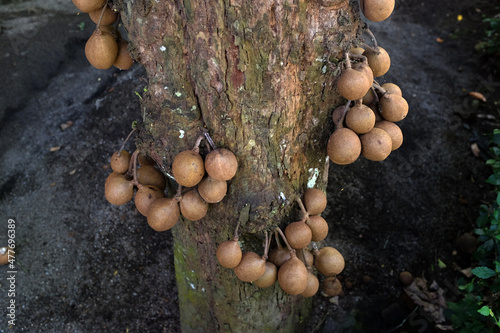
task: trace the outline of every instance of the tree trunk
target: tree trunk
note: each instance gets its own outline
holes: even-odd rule
[[[215,256],[217,244],[232,238],[237,221],[241,223],[240,231],[243,250],[262,254],[263,233],[298,219],[298,209],[294,199],[301,196],[307,187],[326,188],[328,165],[326,144],[333,129],[330,119],[331,111],[342,102],[335,88],[335,82],[340,70],[342,52],[349,49],[359,30],[360,23],[357,4],[342,0],[303,1],[261,0],[149,1],[123,0],[116,3],[132,46],[132,55],[146,68],[149,81],[147,93],[143,96],[141,113],[143,122],[137,144],[140,149],[153,157],[168,175],[174,156],[181,151],[192,148],[201,128],[206,128],[218,146],[228,148],[237,156],[239,167],[237,174],[229,183],[227,197],[221,202],[210,206],[208,215],[200,221],[192,222],[183,219],[174,227],[175,265],[183,332],[285,332],[300,331],[307,319],[311,304],[301,296],[290,296],[282,292],[278,284],[268,289],[260,289],[253,284],[240,282],[231,270],[219,266]]]

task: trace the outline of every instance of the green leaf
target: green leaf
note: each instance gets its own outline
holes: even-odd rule
[[[500,192],[499,192],[496,199],[497,204],[500,205]],[[497,213],[499,212],[497,211],[496,211]]]
[[[496,275],[496,272],[489,268],[484,266],[480,266],[473,269],[471,272],[478,277],[482,279],[487,279],[492,277]]]
[[[485,316],[489,316],[491,312],[491,310],[488,306],[484,306],[477,311],[478,312],[482,315]]]
[[[445,268],[448,266],[440,259],[438,259],[438,264],[439,268]]]

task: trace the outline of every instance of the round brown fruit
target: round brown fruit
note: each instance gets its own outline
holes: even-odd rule
[[[279,267],[285,262],[290,259],[291,255],[290,251],[286,248],[282,247],[279,247],[275,249],[271,251],[270,251],[268,259],[278,267]]]
[[[276,266],[276,265],[271,262],[267,261],[266,264],[265,274],[258,279],[254,281],[254,284],[261,288],[266,288],[270,287],[275,284],[275,283],[277,279],[277,274],[278,270]]]
[[[375,123],[375,117],[376,119],[374,112],[370,108],[365,105],[361,104],[357,104],[349,110],[346,116],[346,125],[352,130],[358,134],[363,134],[368,132],[374,127]]]
[[[384,20],[388,18],[392,13],[394,9],[395,5],[395,0],[360,0],[360,7],[363,13],[368,20],[375,22],[379,22]]]
[[[364,55],[367,57],[368,63],[373,72],[374,77],[379,77],[387,73],[390,67],[391,63],[389,54],[382,47],[378,47],[378,52],[375,50],[367,50]]]
[[[369,89],[368,91],[363,98],[362,103],[365,105],[370,105],[376,102],[376,98],[375,94],[372,89]]]
[[[225,196],[227,192],[227,182],[223,181],[217,180],[207,175],[198,185],[198,190],[199,194],[206,202],[211,203],[217,203],[221,201]]]
[[[238,278],[242,281],[247,282],[251,282],[255,281],[264,275],[266,268],[266,261],[262,257],[257,254],[253,252],[245,252],[242,256],[240,263],[234,268],[234,272]]]
[[[374,75],[372,70],[369,65],[365,62],[361,62],[353,65],[352,68],[358,71],[363,73],[367,78],[370,84],[370,88],[373,84]]]
[[[405,286],[409,286],[413,281],[413,276],[410,272],[406,271],[402,271],[399,276],[401,283]]]
[[[118,173],[123,174],[127,172],[129,167],[131,156],[131,155],[128,151],[124,150],[120,151],[122,152],[115,152],[111,157],[110,161],[110,165],[113,171]]]
[[[6,265],[8,262],[9,264],[9,247],[0,247],[0,265]],[[11,249],[11,251],[10,253],[11,257],[15,255]]]
[[[357,160],[360,155],[361,151],[361,144],[360,140],[358,136],[355,132],[350,129],[346,128],[342,128],[336,130],[330,137],[328,142],[327,149],[329,158],[335,163],[341,165],[345,165],[350,164]]]
[[[87,13],[97,10],[102,7],[105,3],[105,0],[72,0],[75,6],[81,11]]]
[[[122,205],[128,202],[133,198],[134,190],[133,184],[131,180],[127,179],[124,175],[114,172],[107,177],[105,184],[105,196],[109,203],[116,205]]]
[[[340,121],[341,119],[345,117],[346,111],[345,113],[346,106],[339,106],[333,111],[332,115],[332,119],[335,125],[337,125]],[[344,125],[342,124],[341,124],[339,125]]]
[[[314,258],[313,254],[307,249],[305,248],[296,252],[296,255],[298,259],[305,263],[306,267],[311,267],[313,266]]]
[[[112,35],[115,39],[120,38],[121,38],[121,34],[119,30],[116,30],[114,26],[110,25],[101,25],[99,28],[102,32],[106,32]]]
[[[308,273],[308,277],[306,289],[300,294],[304,297],[310,297],[314,296],[317,292],[319,288],[319,281],[317,277],[313,274],[312,273]]]
[[[362,98],[367,92],[370,88],[372,84],[370,82],[368,77],[363,73],[352,68],[347,68],[342,74],[337,83],[337,87],[340,94],[345,98],[349,100],[356,100]]]
[[[322,290],[329,296],[334,297],[332,296],[337,296],[342,294],[342,285],[340,281],[335,277],[329,277],[324,280],[322,284]]]
[[[409,107],[407,101],[402,97],[394,94],[386,93],[380,100],[381,116],[386,120],[393,122],[397,122],[403,120],[406,116],[408,112]]]
[[[166,181],[165,177],[162,172],[157,169],[153,166],[149,165],[143,165],[137,169],[137,179],[141,184],[148,185],[154,185],[163,191],[165,190],[166,186]]]
[[[219,148],[211,151],[205,158],[205,168],[208,174],[213,178],[218,180],[225,181],[232,179],[235,175],[238,167],[238,163],[236,157],[230,150],[223,148]]]
[[[312,241],[318,242],[324,240],[328,234],[328,230],[329,230],[328,224],[325,219],[318,215],[311,215],[313,216],[309,216],[308,220],[306,222],[310,229],[311,229],[312,235]]]
[[[117,21],[117,13],[112,10],[107,6],[106,7],[101,21],[101,25],[110,25]],[[102,8],[100,8],[96,10],[88,13],[92,21],[97,24],[98,23],[101,16],[102,10]]]
[[[142,165],[140,166],[149,165],[153,166],[157,164],[156,163],[151,157],[141,154],[139,154],[138,157],[138,162]]]
[[[301,249],[307,247],[311,241],[312,237],[312,233],[311,230],[305,222],[301,221],[291,223],[286,227],[284,232],[290,246],[295,249]]]
[[[111,67],[117,57],[118,51],[118,45],[114,37],[110,34],[98,29],[94,31],[94,32],[87,42],[85,48],[85,53],[87,58],[91,65],[98,69],[107,69]]]
[[[117,68],[123,70],[128,70],[133,64],[133,60],[131,57],[129,51],[128,53],[128,48],[129,42],[122,39],[121,38],[118,42],[118,52],[117,57],[114,62],[113,65]]]
[[[319,253],[315,257],[315,262],[314,264],[318,271],[325,276],[333,276],[337,275],[341,273],[345,266],[345,262],[343,257],[339,251],[332,247],[324,247],[319,250]]]
[[[350,48],[349,53],[357,55],[361,55],[363,54],[365,50],[361,47],[351,47],[351,50]]]
[[[191,221],[197,221],[203,218],[207,213],[209,204],[203,200],[197,192],[197,191],[193,189],[188,191],[182,195],[182,199],[180,202],[180,208],[182,216],[187,219]]]
[[[164,192],[156,186],[152,185],[143,185],[145,186],[140,186],[135,196],[135,204],[137,209],[142,215],[147,217],[152,204],[152,203],[158,199],[165,197]]]
[[[308,277],[308,272],[305,266],[302,261],[298,259],[295,255],[291,255],[293,256],[279,268],[278,273],[278,280],[279,284],[283,291],[291,295],[297,295],[303,293],[307,287]]]
[[[402,91],[400,88],[400,87],[393,83],[386,83],[382,85],[382,88],[392,94],[401,96],[402,98]]]
[[[169,198],[159,198],[152,203],[150,207],[149,212],[147,216],[147,220],[150,227],[159,232],[168,230],[175,226],[179,219],[180,215],[179,207],[177,201]]]
[[[362,155],[366,158],[372,161],[380,161],[384,160],[388,157],[392,150],[392,142],[391,138],[387,132],[379,128],[374,128],[368,133],[364,134],[360,137],[362,145]]]
[[[217,248],[216,255],[220,265],[227,268],[235,268],[240,262],[242,258],[242,252],[237,240],[228,240],[228,241],[221,242]]]
[[[325,210],[327,203],[327,198],[324,192],[319,189],[313,188],[308,188],[305,192],[303,197],[304,201],[304,205],[306,210],[308,214],[312,215],[316,215],[320,214]]]
[[[172,166],[172,171],[173,175],[177,182],[179,184],[185,187],[192,187],[197,185],[201,181],[203,177],[205,172],[204,163],[202,157],[197,153],[191,150],[187,150],[178,154],[174,159]]]
[[[396,150],[397,149],[402,145],[403,141],[403,135],[401,130],[398,125],[388,121],[380,121],[375,124],[375,127],[383,130],[387,132],[391,138],[392,144],[392,151]]]

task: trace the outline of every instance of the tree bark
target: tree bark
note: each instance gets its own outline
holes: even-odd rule
[[[175,265],[183,332],[287,332],[300,331],[307,321],[311,303],[300,296],[288,296],[277,286],[262,290],[252,284],[240,282],[231,270],[219,266],[215,256],[217,244],[231,238],[239,220],[243,250],[261,253],[264,232],[297,220],[299,216],[295,198],[301,196],[307,187],[326,188],[328,168],[326,144],[333,127],[330,118],[331,111],[342,102],[335,88],[336,78],[341,70],[343,51],[348,50],[358,35],[360,24],[357,3],[350,3],[346,0],[314,1],[292,0],[217,0],[151,1],[123,0],[114,2],[120,12],[131,43],[133,57],[146,68],[149,81],[147,93],[143,97],[141,111],[143,121],[137,146],[156,160],[165,173],[169,174],[173,158],[181,151],[192,148],[201,128],[206,128],[218,146],[228,148],[237,156],[239,167],[237,174],[229,183],[227,197],[221,202],[210,206],[208,215],[200,221],[192,222],[183,219],[174,227]]]

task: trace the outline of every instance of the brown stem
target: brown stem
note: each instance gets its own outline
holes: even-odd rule
[[[282,238],[286,245],[288,249],[291,253],[295,254],[295,250],[290,246],[286,238],[286,237],[282,231],[278,226],[275,230],[278,231],[278,232]]]
[[[177,191],[173,199],[177,201],[178,202],[180,202],[182,199],[182,185],[179,184],[177,190]]]
[[[281,245],[281,241],[280,243],[279,238],[277,230],[274,230],[275,239],[277,244],[278,249],[282,249],[284,247]]]
[[[344,57],[346,62],[346,69],[352,68],[352,66],[349,55],[349,52],[345,51],[344,53]]]
[[[350,58],[359,59],[364,63],[366,64],[368,61],[366,56],[350,53],[348,53],[348,55]]]
[[[343,124],[345,117],[350,108],[350,104],[352,101],[350,100],[349,99],[344,107],[344,109],[342,112],[339,116],[337,120],[334,120],[336,130],[340,129],[344,127]]]
[[[373,53],[379,54],[381,52],[377,49],[379,48],[375,48],[365,43],[362,43],[362,48],[365,48],[363,49],[368,50]]]
[[[237,241],[238,241],[239,237],[238,232],[240,225],[240,221],[238,221],[234,232],[234,240]]]
[[[128,135],[122,144],[119,150],[118,151],[118,156],[120,156],[121,152],[124,148],[125,145],[132,135],[137,129],[136,128],[132,130]]]
[[[100,28],[101,22],[105,12],[107,6],[107,2],[103,7],[101,13],[101,14],[96,27],[96,30],[99,30]]]
[[[305,251],[306,251],[305,248],[303,248],[301,249],[302,255],[302,261],[310,273],[312,269],[312,268],[307,262],[305,256],[306,258]]]
[[[205,131],[204,134],[206,138],[213,150],[216,150],[217,148],[209,134],[208,131]]]
[[[374,81],[373,85],[372,86],[374,89],[378,91],[384,96],[387,94],[391,94],[390,93],[376,82]]]
[[[376,50],[377,54],[379,54],[380,53],[378,49],[378,44],[376,39],[372,31],[366,25],[365,30],[365,32],[370,36],[373,42],[375,50]]]
[[[135,186],[139,188],[143,186],[138,180],[137,177],[137,163],[139,152],[139,150],[136,150],[133,154],[131,159],[133,163],[133,179],[132,181]]]
[[[302,215],[301,221],[306,222],[309,217],[309,215],[303,204],[302,200],[299,198],[296,199],[296,200],[299,205],[300,209],[301,209]]]
[[[194,146],[192,150],[194,151],[192,152],[199,153],[199,147],[201,143],[201,142],[204,138],[204,136],[200,135],[197,139]]]
[[[268,253],[270,244],[269,239],[268,233],[269,232],[265,231],[265,240],[264,249],[264,253],[262,257],[265,260],[269,259],[268,258]]]
[[[134,158],[134,154],[139,153],[139,150],[136,150],[132,155],[129,163],[129,167],[127,173],[128,176],[133,176],[133,168]]]

